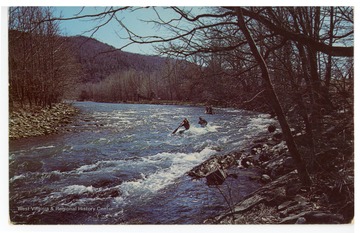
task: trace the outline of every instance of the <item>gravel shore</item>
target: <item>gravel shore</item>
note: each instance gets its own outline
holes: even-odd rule
[[[72,118],[78,113],[78,110],[70,104],[64,103],[59,103],[49,108],[28,108],[20,109],[13,111],[9,113],[9,139],[13,140],[21,138],[36,136],[51,134],[56,132],[63,126],[72,122]]]

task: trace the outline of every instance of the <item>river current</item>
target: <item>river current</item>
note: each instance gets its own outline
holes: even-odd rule
[[[234,203],[258,188],[259,184],[249,179],[256,171],[244,169],[238,178],[228,178],[224,184],[218,187],[208,187],[204,179],[194,180],[185,173],[213,155],[222,155],[240,149],[267,130],[267,126],[275,121],[269,115],[227,108],[215,108],[215,115],[205,115],[203,107],[196,107],[169,105],[148,105],[77,102],[73,104],[82,111],[74,122],[66,127],[67,131],[57,134],[10,141],[9,163],[10,217],[12,222],[22,224],[200,224],[206,219],[229,208],[229,202]],[[186,116],[192,126],[182,134],[171,134]],[[208,121],[208,125],[203,128],[198,123],[200,115]]]

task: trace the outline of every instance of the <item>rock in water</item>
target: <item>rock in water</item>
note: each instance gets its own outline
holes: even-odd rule
[[[208,185],[221,185],[225,180],[227,176],[226,172],[220,168],[211,173],[206,176],[207,184]]]
[[[273,133],[276,129],[276,126],[272,125],[268,126],[268,131],[269,133]]]

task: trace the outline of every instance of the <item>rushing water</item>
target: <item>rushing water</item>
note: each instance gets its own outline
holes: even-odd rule
[[[9,171],[10,175],[10,215],[13,222],[31,224],[183,224],[197,224],[218,212],[227,209],[229,201],[236,202],[257,188],[258,184],[248,178],[254,173],[245,169],[237,179],[228,178],[225,184],[218,188],[208,187],[203,179],[194,180],[185,173],[214,154],[225,154],[241,148],[259,134],[265,132],[267,126],[274,121],[267,115],[232,109],[215,109],[215,115],[204,115],[204,108],[181,106],[117,104],[81,102],[74,105],[82,110],[77,120],[71,125],[67,126],[69,130],[61,134],[17,140],[10,143]],[[184,134],[170,134],[186,116],[192,125]],[[197,124],[199,116],[203,116],[209,123],[204,129]]]

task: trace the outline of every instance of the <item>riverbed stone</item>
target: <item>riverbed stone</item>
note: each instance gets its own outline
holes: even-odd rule
[[[212,172],[206,176],[207,184],[208,185],[222,185],[225,180],[227,176],[226,172],[222,169],[219,168],[213,172]]]
[[[276,128],[276,126],[274,125],[269,125],[268,128],[268,132],[271,133],[275,132]]]
[[[310,209],[310,204],[307,202],[301,202],[303,203],[296,202],[296,204],[288,207],[286,208],[282,211],[280,211],[280,217],[284,218],[284,217],[288,216],[293,213],[299,211],[303,211],[307,209]]]
[[[20,168],[24,169],[25,171],[34,172],[38,171],[42,168],[43,164],[42,162],[34,160],[28,160],[30,161],[26,161],[20,165]]]
[[[237,212],[241,212],[247,210],[260,203],[264,201],[265,199],[266,198],[260,195],[254,195],[244,200],[238,205],[234,208],[234,211]]]
[[[295,223],[296,224],[306,224],[306,219],[303,217],[301,217],[297,219]]]
[[[263,174],[261,177],[261,181],[264,183],[269,183],[271,180],[270,176],[266,174]]]
[[[280,211],[281,211],[289,207],[297,204],[299,202],[292,200],[288,200],[290,201],[287,201],[281,204],[276,208]]]

